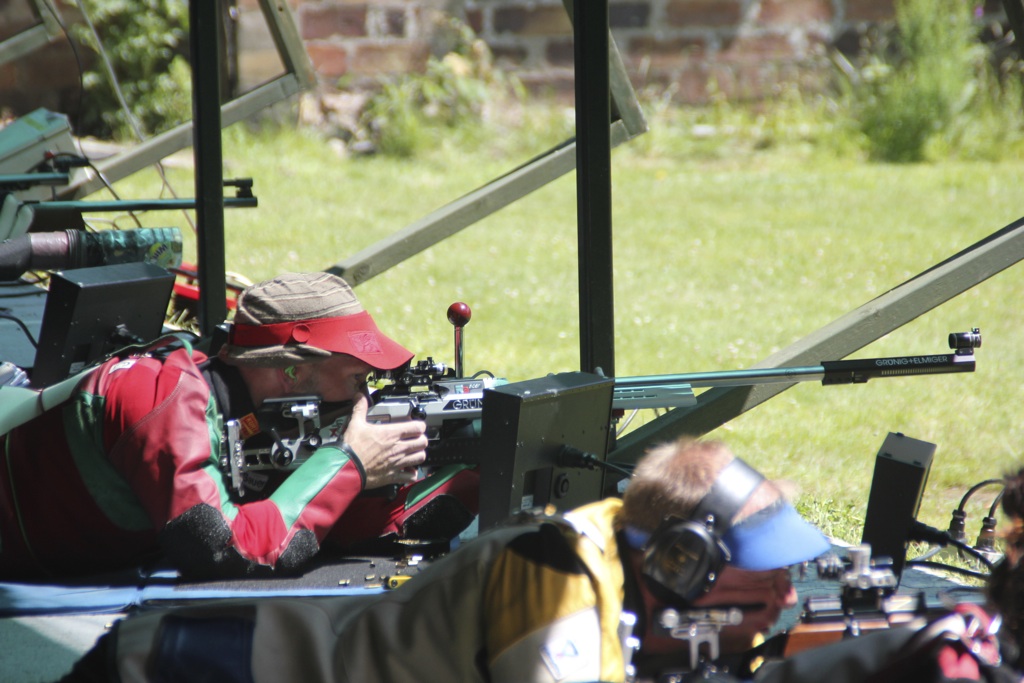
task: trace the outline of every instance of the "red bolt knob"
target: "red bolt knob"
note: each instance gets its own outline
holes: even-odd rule
[[[462,302],[457,302],[448,307],[447,314],[447,318],[450,323],[457,327],[463,327],[470,321],[472,313],[470,307],[466,304]]]

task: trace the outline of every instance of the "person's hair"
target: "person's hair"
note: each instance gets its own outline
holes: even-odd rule
[[[1007,635],[1014,653],[1004,652],[1004,657],[1013,662],[1018,670],[1024,663],[1024,612],[1024,568],[1021,563],[1024,558],[1024,467],[1004,477],[1004,488],[1001,500],[1001,507],[1009,522],[1009,528],[1005,535],[1004,558],[993,571],[988,583],[988,596],[992,606],[1002,615],[1004,642]]]
[[[648,451],[637,463],[623,497],[623,504],[615,522],[620,528],[628,526],[651,533],[666,518],[672,516],[688,518],[713,485],[722,469],[736,457],[722,441],[683,439],[657,446]],[[735,521],[743,519],[785,495],[782,483],[765,480],[738,514]]]

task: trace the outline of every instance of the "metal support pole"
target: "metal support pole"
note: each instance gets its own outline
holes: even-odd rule
[[[227,316],[222,152],[221,141],[220,71],[218,64],[221,50],[220,3],[213,0],[189,0],[190,48],[192,74],[193,141],[197,230],[197,266],[200,291],[198,305],[199,327],[202,335],[208,337]]]
[[[573,4],[577,149],[577,195],[581,371],[592,372],[599,368],[609,377],[614,376],[614,302],[612,253],[610,139],[611,120],[609,62],[608,0],[590,0]]]

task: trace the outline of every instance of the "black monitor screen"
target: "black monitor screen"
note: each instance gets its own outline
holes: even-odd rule
[[[117,349],[133,343],[141,343],[155,339],[161,335],[175,277],[163,268],[149,263],[127,263],[54,272],[51,278],[39,334],[39,343],[30,377],[32,386],[43,387],[58,382]]]
[[[603,470],[563,467],[559,465],[559,457],[564,445],[591,454],[603,461],[607,455],[611,425],[611,404],[614,380],[587,373],[556,374],[485,390],[482,411],[480,531],[492,527],[517,511],[552,504],[561,512],[599,499],[603,496]]]

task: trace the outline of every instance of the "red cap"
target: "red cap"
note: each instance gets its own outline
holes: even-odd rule
[[[235,347],[245,348],[283,346],[296,344],[309,346],[336,353],[342,353],[355,357],[380,370],[391,370],[409,362],[414,354],[380,332],[376,324],[368,312],[363,311],[344,316],[254,325],[236,322],[232,326],[228,343]]]

